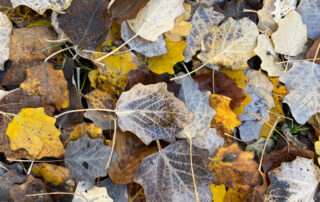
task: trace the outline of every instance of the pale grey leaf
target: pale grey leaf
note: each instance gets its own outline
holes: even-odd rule
[[[168,51],[165,40],[164,41],[163,35],[160,35],[156,41],[148,41],[139,36],[136,37],[128,43],[131,49],[136,51],[148,57],[150,57],[159,56],[167,53]],[[125,41],[127,41],[135,35],[135,33],[131,30],[126,21],[123,21],[121,25],[121,38]]]
[[[7,15],[1,12],[0,13],[0,70],[3,71],[4,69],[4,63],[9,59],[10,47],[10,40],[12,29],[12,24]]]
[[[270,14],[273,14],[275,21],[277,22],[288,14],[290,11],[295,10],[297,2],[297,0],[275,0],[274,4],[275,8],[275,10]]]
[[[205,37],[207,35],[209,31],[212,26],[217,25],[224,19],[224,15],[218,12],[214,11],[212,7],[206,8],[205,8],[201,6],[196,9],[196,10],[191,19],[192,28],[188,36],[186,36],[186,40],[187,44],[183,54],[185,57],[185,62],[189,62],[196,53],[201,47],[201,42]]]
[[[140,166],[136,171],[134,178],[134,181],[142,185],[145,192],[146,200],[150,202],[167,201],[196,201],[192,174],[191,172],[189,150],[190,146],[187,141],[179,141],[170,144],[170,145],[163,149],[164,157],[161,152],[145,157]],[[212,195],[210,190],[210,186],[214,181],[215,179],[213,175],[207,167],[207,163],[208,151],[193,147],[192,150],[192,157],[194,174],[200,201],[212,201]]]
[[[280,81],[284,83],[289,92],[284,98],[283,102],[287,103],[289,106],[293,116],[299,124],[303,124],[310,119],[313,114],[320,112],[320,65],[318,64],[307,61],[302,62],[295,62],[290,70],[285,74],[280,77]]]
[[[212,157],[216,150],[222,146],[223,146],[224,142],[224,139],[216,134],[216,129],[212,128],[209,128],[206,132],[204,136],[198,137],[192,139],[192,144],[193,146],[201,149],[205,149],[209,151],[209,157]]]
[[[223,0],[196,0],[197,3],[200,3],[201,6],[211,7],[216,4],[223,2],[225,1]]]
[[[302,20],[305,25],[306,23],[307,28],[307,32],[308,38],[315,40],[320,37],[320,0],[301,0],[296,10],[298,12],[299,12],[302,17]]]
[[[100,187],[92,186],[90,182],[82,181],[80,181],[77,186],[74,197],[72,201],[73,202],[81,202],[85,201],[92,202],[113,202],[113,201],[108,195],[106,187]]]
[[[277,201],[286,202],[312,202],[314,201],[313,197],[318,190],[317,188],[319,184],[320,178],[320,171],[318,167],[313,163],[313,159],[307,159],[299,156],[292,162],[285,162],[281,164],[281,166],[272,170],[268,172],[270,183],[266,193],[265,202],[279,202]]]
[[[102,187],[106,187],[108,194],[113,200],[115,202],[128,202],[128,185],[126,184],[118,184],[118,185],[114,183],[111,179],[112,178],[108,178],[100,182],[99,186]]]
[[[176,134],[176,137],[181,138],[193,138],[203,136],[207,130],[211,126],[211,122],[215,114],[215,110],[211,108],[209,104],[210,92],[202,92],[200,91],[198,83],[194,81],[191,77],[185,77],[176,81],[181,85],[178,98],[186,103],[188,110],[194,114],[194,119],[190,125],[186,126],[183,130]],[[181,76],[182,74],[177,75]]]
[[[265,123],[261,120],[246,120],[248,121],[244,121],[242,125],[239,127],[240,135],[240,139],[244,141],[245,142],[250,142],[254,140],[256,140],[260,137],[260,133],[263,125]]]
[[[51,9],[55,11],[61,11],[67,9],[71,4],[72,0],[10,0],[12,4],[13,8],[15,8],[21,5],[24,5],[34,10],[40,14],[43,15],[44,13],[47,9]]]
[[[156,84],[144,85],[140,83],[135,85],[128,92],[123,92],[118,100],[116,108],[117,112],[116,113],[118,117],[118,124],[122,131],[130,131],[139,137],[147,146],[151,141],[159,139],[167,141],[175,141],[175,135],[182,130],[193,121],[193,115],[186,107],[185,103],[175,97],[173,93],[167,91],[167,83],[161,82]]]
[[[16,184],[21,184],[25,182],[27,178],[27,176],[23,176],[18,174],[16,171],[17,170],[9,170],[9,171],[2,175],[0,178],[1,183],[0,184],[0,200],[3,201],[9,201],[10,197],[10,191],[13,185]]]
[[[96,178],[101,176],[103,177],[107,175],[107,170],[106,165],[108,161],[110,155],[111,149],[110,147],[104,144],[104,140],[100,138],[96,139],[90,139],[85,133],[81,138],[75,141],[70,141],[67,145],[65,152],[65,166],[71,170],[72,176],[76,178],[78,182],[79,181],[86,181],[93,182]],[[114,151],[112,158],[113,163],[116,158],[116,152]]]

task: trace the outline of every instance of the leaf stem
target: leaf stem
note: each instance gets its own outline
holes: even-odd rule
[[[190,149],[189,150],[190,154],[189,152],[190,160],[190,164],[192,177],[194,186],[196,201],[199,202],[199,198],[197,188],[196,182],[194,174],[193,164],[192,155],[192,138],[189,138],[190,143],[189,146]]]
[[[117,132],[116,134],[117,127],[117,123],[115,119],[114,122],[114,131],[112,141],[112,145],[111,150],[108,161],[106,165],[106,169],[108,169],[110,165],[112,158],[115,145],[116,140],[116,136]]]
[[[199,70],[208,64],[210,62],[207,62],[203,64],[199,67],[190,72],[189,72],[186,74],[176,77],[170,79],[170,81],[172,81],[183,78],[190,75],[195,72]]]

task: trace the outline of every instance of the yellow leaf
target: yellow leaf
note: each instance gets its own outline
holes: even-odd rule
[[[97,70],[93,70],[88,73],[88,77],[90,81],[92,87],[95,88],[97,87],[97,80],[99,75],[99,71]]]
[[[225,195],[226,193],[226,189],[224,185],[223,184],[221,185],[217,185],[211,184],[210,187],[211,193],[212,191],[213,199],[212,197],[213,202],[223,202],[224,200]]]
[[[210,105],[214,110],[215,108],[216,114],[212,122],[212,127],[214,127],[218,130],[223,133],[225,132],[229,134],[233,132],[234,128],[241,125],[241,121],[237,118],[236,114],[232,111],[229,105],[231,101],[231,98],[222,95],[212,94],[210,97]]]
[[[161,56],[156,56],[148,59],[148,66],[151,71],[158,74],[168,73],[170,74],[174,74],[174,72],[173,68],[176,63],[181,61],[184,60],[183,52],[186,46],[186,42],[184,41],[177,42],[173,42],[165,38],[168,50],[168,53],[165,54]]]
[[[314,145],[316,153],[318,154],[318,156],[320,156],[320,141],[316,141]],[[320,163],[320,157],[319,157],[318,158],[318,163]]]
[[[80,138],[81,138],[84,133],[88,134],[89,137],[93,139],[100,138],[104,138],[102,129],[98,127],[91,123],[81,123],[83,124],[78,124],[72,127],[65,130],[64,133],[66,133],[70,136],[64,141],[64,145],[67,145],[69,141],[75,141]]]
[[[25,108],[20,111],[13,119],[9,124],[6,132],[10,139],[10,147],[13,151],[22,148],[28,151],[29,155],[33,158],[40,159],[43,157],[61,157],[64,153],[64,148],[59,138],[61,133],[55,126],[56,121],[53,117],[47,116],[44,112],[44,108]]]
[[[41,163],[39,164],[35,164],[32,168],[32,174],[36,176],[41,177],[48,183],[52,183],[54,185],[58,185],[64,183],[68,180],[72,178],[71,175],[70,170],[67,168],[55,165],[45,163]]]
[[[223,72],[226,74],[235,81],[236,84],[244,90],[248,83],[250,79],[244,75],[243,71],[241,70],[231,70],[226,68],[222,68],[218,71]],[[245,92],[246,97],[244,101],[243,101],[241,105],[233,109],[233,112],[238,116],[244,112],[244,108],[247,104],[251,102],[251,99],[249,95]]]
[[[272,126],[275,122],[278,114],[279,115],[284,116],[284,113],[282,107],[282,101],[283,97],[287,94],[287,90],[286,90],[285,86],[279,83],[279,79],[275,77],[271,77],[269,78],[272,83],[274,87],[273,92],[272,90],[272,95],[275,103],[275,107],[270,110],[271,111],[269,114],[270,118],[268,122],[269,122],[270,125],[269,125],[265,123],[264,124],[262,127],[260,135],[261,136],[267,137],[269,134],[271,130],[270,124]],[[285,118],[281,117],[280,116],[279,122],[283,120]]]

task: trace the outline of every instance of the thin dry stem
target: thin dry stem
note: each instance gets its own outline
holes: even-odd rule
[[[46,64],[48,60],[57,55],[60,53],[61,53],[72,48],[73,47],[68,47],[66,48],[65,48],[54,53],[47,57],[44,61]]]
[[[210,62],[207,62],[203,64],[199,67],[190,72],[189,72],[186,74],[176,77],[169,79],[172,81],[183,78],[190,75],[195,72],[199,70],[208,64]]]
[[[194,174],[193,164],[192,155],[192,138],[189,138],[190,143],[189,146],[190,150],[189,148],[190,163],[191,171],[193,181],[195,193],[196,199],[197,202],[199,202],[199,198],[197,188],[196,182]]]
[[[296,60],[291,60],[285,61],[277,62],[274,64],[281,64],[295,62],[311,61],[320,60],[320,58],[316,58],[312,59],[308,59]]]
[[[5,167],[5,166],[0,163],[0,167],[7,171],[8,173],[9,169]]]
[[[110,165],[112,158],[113,152],[115,147],[116,137],[117,132],[116,131],[117,127],[117,123],[115,119],[114,122],[114,131],[112,141],[112,145],[111,150],[108,161],[106,165],[106,169],[108,169]]]
[[[225,135],[234,139],[235,139],[240,142],[246,142],[242,140],[227,133],[224,133],[224,135]]]

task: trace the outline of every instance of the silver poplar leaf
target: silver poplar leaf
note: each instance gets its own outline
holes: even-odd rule
[[[294,62],[292,67],[287,73],[282,75],[279,79],[282,83],[284,83],[289,92],[284,98],[283,101],[289,105],[292,114],[295,119],[299,124],[303,124],[310,119],[312,115],[320,112],[320,65],[318,64],[307,61],[302,62]]]
[[[319,184],[320,178],[320,171],[318,167],[313,163],[313,159],[308,159],[298,156],[294,161],[290,162],[285,162],[281,164],[281,166],[272,170],[268,173],[270,181],[270,184],[267,190],[264,202],[279,202],[277,201],[286,202],[312,202],[314,201],[313,197],[318,190],[317,188]]]
[[[210,92],[202,92],[200,91],[198,83],[194,81],[191,77],[185,77],[176,81],[181,85],[178,98],[186,103],[188,110],[194,114],[194,119],[191,124],[185,127],[183,130],[176,134],[176,137],[181,138],[193,138],[203,136],[207,130],[211,126],[211,122],[215,114],[215,110],[211,108],[209,104]],[[178,74],[179,76],[184,74]]]
[[[107,175],[107,170],[106,165],[108,161],[110,155],[111,149],[110,147],[104,144],[104,140],[100,138],[98,139],[90,139],[85,133],[81,138],[75,141],[70,141],[65,149],[65,166],[71,170],[71,174],[79,181],[83,181],[94,182],[95,178],[102,176],[103,177]],[[116,158],[116,152],[114,151],[112,158],[111,165]]]
[[[10,40],[12,29],[12,24],[7,15],[1,12],[0,13],[0,70],[3,71],[5,62],[9,59],[10,45]]]
[[[82,181],[80,181],[77,186],[74,197],[72,201],[73,202],[81,202],[85,201],[92,202],[113,202],[113,198],[112,200],[108,195],[106,187],[100,187],[92,186],[90,182]]]
[[[128,185],[126,184],[115,184],[109,177],[99,183],[99,187],[106,187],[108,194],[114,201],[115,202],[128,202]]]
[[[49,9],[56,11],[61,11],[67,9],[71,4],[72,0],[11,0],[11,1],[13,8],[15,8],[21,5],[24,5],[32,9],[42,15],[43,15],[46,10]]]
[[[192,139],[192,144],[193,146],[201,149],[205,149],[209,151],[209,157],[212,157],[217,150],[224,144],[224,139],[216,134],[216,129],[212,128],[209,128],[206,132],[204,136],[198,137]]]
[[[212,7],[212,6],[221,2],[224,2],[224,0],[196,0],[197,3],[200,3],[201,6]]]
[[[160,56],[166,54],[168,51],[165,40],[164,41],[163,35],[160,35],[156,41],[148,41],[139,36],[136,37],[127,44],[130,46],[130,49],[134,50],[148,57]],[[131,30],[126,21],[123,21],[121,25],[121,38],[125,41],[127,41],[135,35],[135,33]]]
[[[302,18],[303,23],[306,24],[307,28],[307,32],[308,38],[315,40],[320,37],[320,14],[319,16],[320,10],[320,0],[301,0],[296,10],[298,12],[299,12]]]
[[[297,0],[275,0],[274,4],[275,8],[275,10],[270,14],[273,14],[275,21],[277,22],[288,14],[290,11],[295,10],[297,2]]]
[[[201,52],[198,57],[201,61],[211,67],[215,64],[223,65],[233,70],[246,69],[248,66],[246,61],[255,55],[253,50],[256,46],[256,39],[259,33],[257,26],[254,22],[247,18],[243,18],[239,20],[234,20],[231,16],[228,20],[219,26],[213,26],[204,40],[201,44]]]
[[[152,41],[156,41],[160,35],[174,28],[174,24],[175,18],[183,14],[185,11],[183,4],[184,0],[150,0],[143,9],[140,10],[135,19],[129,20],[127,21],[131,29],[138,35],[147,40]]]
[[[188,36],[186,36],[186,40],[187,44],[183,54],[185,57],[185,62],[189,62],[196,53],[201,47],[201,42],[205,37],[208,33],[211,27],[217,25],[224,19],[224,15],[218,12],[214,11],[212,7],[205,7],[200,6],[196,10],[191,19],[192,28]]]
[[[163,154],[160,152],[148,156],[143,159],[141,165],[135,172],[134,181],[143,186],[147,202],[170,201],[196,201],[193,181],[190,164],[189,145],[187,141],[178,141],[172,143],[163,149]],[[192,150],[192,156],[194,175],[197,187],[200,202],[201,201],[212,201],[212,195],[209,186],[214,182],[215,178],[207,167],[207,163],[208,151],[193,147]]]
[[[156,84],[144,85],[140,83],[135,85],[128,91],[121,94],[116,106],[116,112],[118,119],[118,124],[122,131],[129,131],[137,135],[147,146],[151,141],[159,139],[167,141],[175,141],[175,135],[182,130],[193,121],[193,115],[187,108],[184,102],[175,97],[174,94],[167,90],[167,83],[161,82]]]

